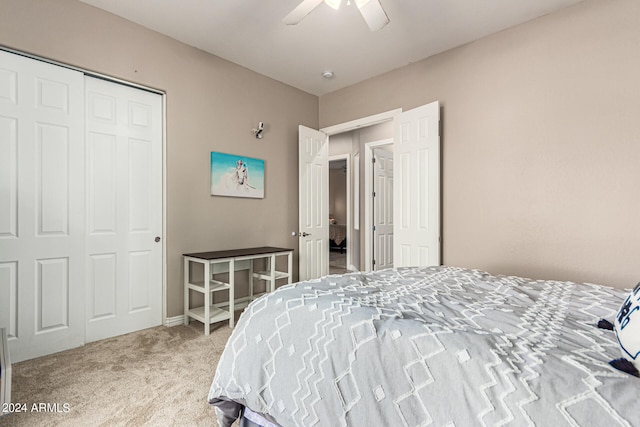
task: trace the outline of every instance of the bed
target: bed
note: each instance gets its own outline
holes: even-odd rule
[[[423,268],[398,268],[369,273],[348,273],[284,286],[254,301],[245,309],[219,361],[208,397],[221,426],[228,426],[245,411],[277,426],[459,426],[480,425],[627,426],[640,425],[640,379],[610,367],[609,361],[622,353],[614,332],[596,327],[600,318],[613,320],[627,292],[594,284],[533,280],[510,276],[496,276],[482,271],[443,266]]]
[[[343,253],[346,246],[346,225],[342,224],[335,224],[329,223],[329,237],[330,249],[336,249]]]

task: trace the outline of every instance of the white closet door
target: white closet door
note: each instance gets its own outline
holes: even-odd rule
[[[84,128],[83,73],[0,51],[0,327],[7,327],[12,360],[16,362],[82,345],[84,341],[84,178]]]
[[[162,180],[162,99],[161,95],[94,78],[86,77],[87,201],[87,319],[86,340],[89,342],[162,324]]]

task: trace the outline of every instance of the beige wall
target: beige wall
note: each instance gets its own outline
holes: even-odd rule
[[[618,287],[632,287],[640,278],[640,53],[639,1],[635,0],[587,0],[575,6],[319,98],[321,128],[400,107],[406,110],[438,99],[442,104],[443,260],[446,264],[485,269],[495,273],[515,274],[539,278],[597,282]]]
[[[289,233],[297,228],[297,125],[324,127],[400,107],[407,109],[436,100],[443,102],[443,261],[450,264],[535,277],[597,282],[622,287],[633,286],[640,276],[634,264],[640,260],[640,203],[637,196],[640,179],[640,54],[639,2],[635,0],[587,0],[581,4],[328,95],[317,98],[74,0],[0,0],[0,44],[166,91],[167,95],[167,298],[169,318],[182,314],[182,252],[263,245],[298,246]],[[222,198],[209,196],[208,154],[214,150],[258,157],[266,160],[266,196],[264,200]],[[266,122],[265,138],[258,141],[249,133],[259,120]]]
[[[167,95],[167,264],[167,315],[171,317],[183,314],[183,298],[181,253],[267,245],[297,247],[298,242],[290,236],[297,227],[297,125],[318,128],[318,98],[186,45],[75,0],[0,0],[0,45],[20,50],[165,91]],[[209,151],[220,151],[265,159],[265,199],[211,198],[209,185]],[[264,139],[256,140],[250,132],[259,120],[265,122]]]

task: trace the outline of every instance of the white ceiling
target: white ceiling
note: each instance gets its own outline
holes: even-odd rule
[[[281,19],[297,6],[300,0],[81,0],[183,42],[315,95],[325,94],[527,21],[582,1],[578,0],[380,0],[390,20],[389,24],[380,31],[371,32],[355,6],[345,4],[337,11],[322,3],[296,26],[286,26]],[[323,79],[322,73],[327,70],[334,71],[334,79]]]

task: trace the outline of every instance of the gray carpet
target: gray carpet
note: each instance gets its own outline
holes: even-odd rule
[[[207,337],[203,335],[201,324],[196,322],[189,326],[157,327],[89,344],[83,347],[13,365],[12,403],[27,403],[27,412],[10,414],[0,418],[0,425],[5,426],[216,426],[214,410],[207,404],[206,399],[218,360],[231,332],[226,324],[222,324]],[[34,403],[48,403],[51,412],[31,412]]]

